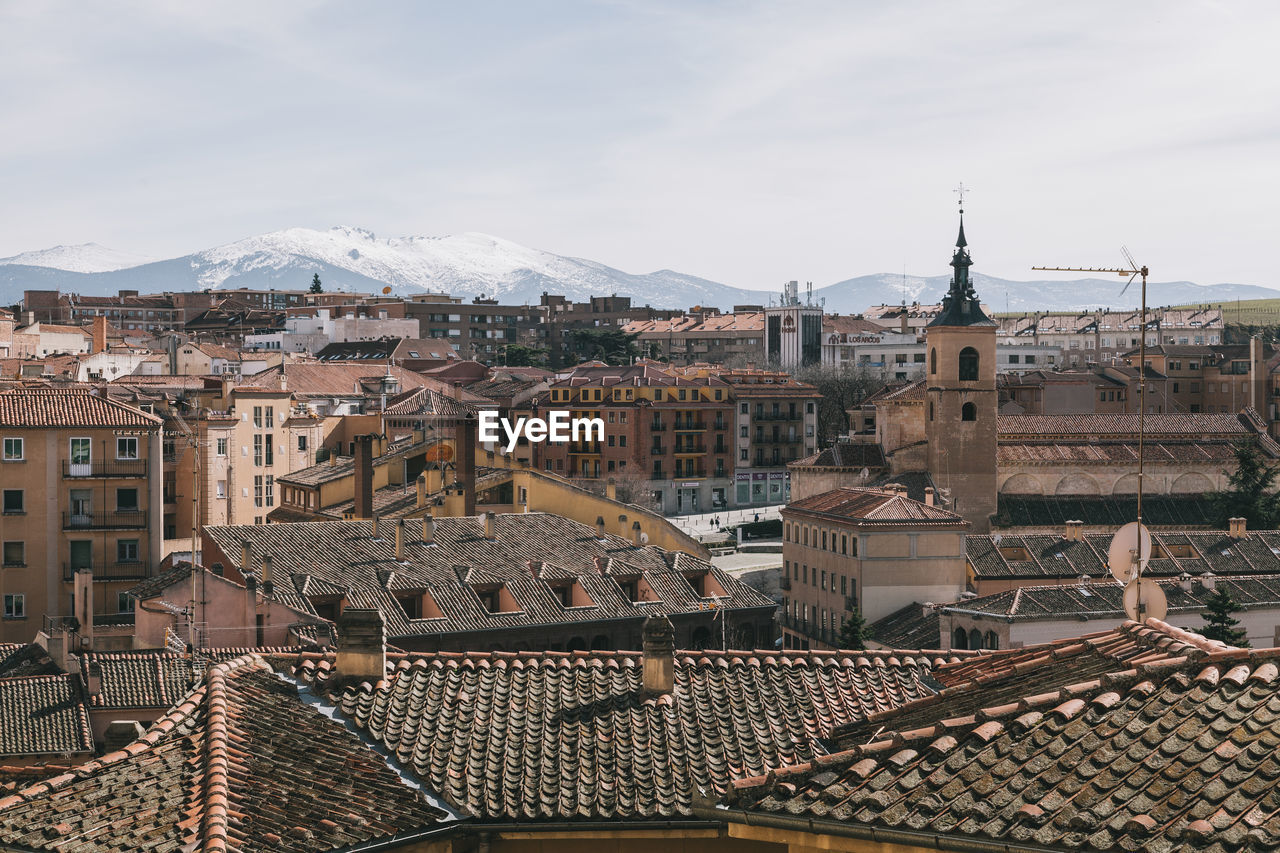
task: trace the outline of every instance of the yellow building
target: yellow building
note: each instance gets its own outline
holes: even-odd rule
[[[76,617],[82,625],[90,618],[106,627],[131,621],[132,604],[124,591],[152,574],[161,558],[162,532],[161,418],[113,400],[95,389],[32,387],[0,392],[0,486],[3,502],[0,530],[4,558],[0,581],[4,607],[0,636],[4,641],[29,641],[44,625],[44,618]],[[92,593],[73,605],[75,572],[89,570],[94,580],[82,588]]]

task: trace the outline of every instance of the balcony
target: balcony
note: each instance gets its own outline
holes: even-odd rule
[[[84,513],[62,513],[64,530],[145,529],[148,523],[147,512],[139,511],[94,512]]]
[[[800,411],[793,414],[788,412],[771,413],[758,413],[753,416],[754,420],[761,421],[795,421],[802,420],[804,416]]]
[[[149,564],[144,561],[132,561],[93,565],[87,568],[91,571],[95,582],[102,581],[118,581],[141,580],[150,577]],[[63,581],[70,582],[74,580],[74,574],[83,567],[74,567],[69,563],[63,562]]]
[[[699,445],[677,443],[674,448],[675,455],[706,455],[706,450],[705,446]]]
[[[673,428],[677,431],[706,431],[706,425],[704,421],[686,420],[676,418]]]
[[[85,463],[74,463],[65,459],[62,464],[64,478],[72,479],[77,478],[139,478],[147,476],[147,460],[143,459],[131,460],[93,461]]]
[[[650,426],[652,431],[662,431],[666,429],[666,425],[663,421],[659,420],[654,420]]]

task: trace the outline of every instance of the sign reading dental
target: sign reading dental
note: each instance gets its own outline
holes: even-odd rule
[[[604,421],[600,418],[571,418],[569,412],[561,410],[550,411],[547,418],[535,417],[519,417],[513,425],[510,420],[499,416],[497,412],[490,410],[480,411],[478,438],[481,443],[501,443],[505,439],[504,451],[508,453],[512,452],[522,436],[532,443],[550,442],[555,443],[604,441],[605,435]]]

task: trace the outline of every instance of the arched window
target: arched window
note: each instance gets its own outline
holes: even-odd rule
[[[928,418],[930,421],[934,420],[934,404],[931,400],[928,404]]]
[[[984,646],[988,649],[995,650],[999,648],[999,643],[997,635],[993,631],[989,631],[985,634],[984,641]]]
[[[976,421],[976,405],[972,402],[968,402],[962,405],[962,421]]]
[[[968,650],[968,636],[963,628],[956,628],[953,635],[952,648],[962,650]]]
[[[933,375],[937,373],[937,349],[935,347],[931,349],[930,360],[930,374]]]
[[[979,379],[979,355],[976,349],[972,347],[966,347],[960,351],[958,362],[959,374],[959,380],[964,381],[975,381]]]
[[[969,632],[969,648],[975,650],[983,648],[982,641],[982,634],[975,628]]]

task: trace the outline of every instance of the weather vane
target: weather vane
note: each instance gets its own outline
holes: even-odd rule
[[[958,204],[959,204],[961,213],[963,213],[963,202],[965,193],[969,191],[963,184],[963,182],[960,182],[959,186],[953,190],[958,196]]]

